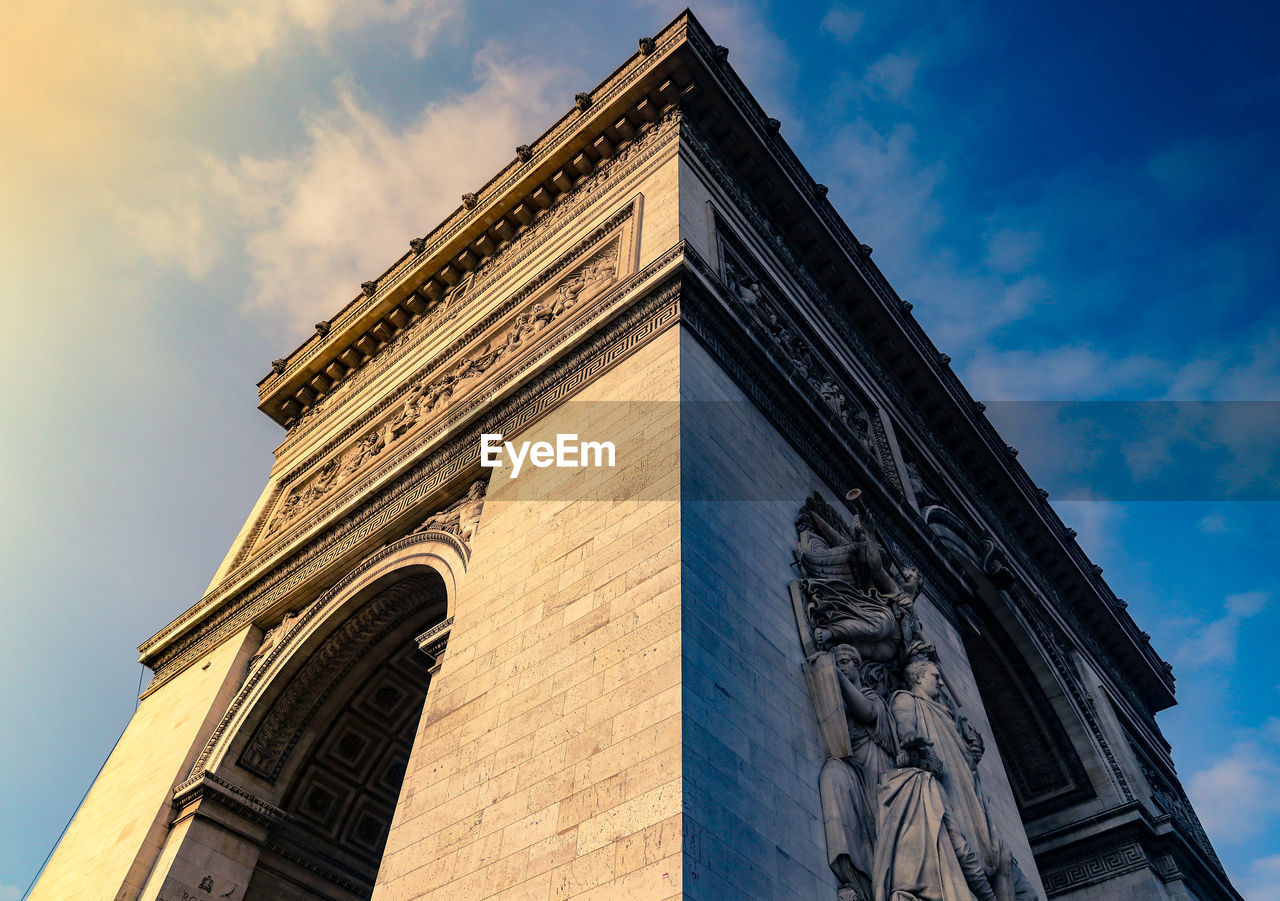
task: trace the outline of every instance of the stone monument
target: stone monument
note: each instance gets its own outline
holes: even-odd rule
[[[1153,714],[1174,703],[1173,676],[994,430],[789,146],[694,17],[686,11],[632,55],[483,186],[461,186],[459,207],[359,292],[259,382],[260,409],[285,430],[265,489],[204,596],[138,649],[155,678],[33,892],[32,899],[380,899],[773,899],[863,901],[1237,898],[1180,786]]]

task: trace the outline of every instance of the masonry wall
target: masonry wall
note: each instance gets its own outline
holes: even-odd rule
[[[247,646],[248,629],[217,647],[205,658],[143,700],[30,895],[31,901],[66,901],[70,899],[115,899],[119,901],[136,898],[164,841],[171,812],[171,791],[187,774],[195,758],[241,682],[252,647]]]
[[[514,481],[504,469],[493,475],[466,582],[458,592],[452,636],[427,702],[380,871],[375,899],[665,899],[681,895],[680,554],[678,376],[678,330],[672,327],[595,381],[527,434],[507,437],[516,441],[573,432],[618,442],[617,466],[610,470],[533,469],[527,466]]]
[[[682,418],[682,588],[686,887],[689,898],[797,899],[834,898],[837,886],[828,865],[817,779],[825,758],[802,669],[803,655],[787,587],[796,574],[791,567],[795,515],[804,497],[816,489],[835,502],[852,486],[827,487],[694,339],[686,333],[681,344],[681,397],[694,403]],[[987,750],[980,769],[995,824],[1034,886],[1040,886],[1028,843],[957,631],[925,596],[918,602],[927,638],[937,646],[948,680],[965,713],[985,737]]]
[[[682,419],[682,526],[684,762],[686,809],[686,889],[689,899],[835,899],[837,883],[828,866],[817,777],[825,759],[801,666],[803,656],[789,594],[795,513],[801,499],[817,488],[832,494],[741,393],[695,339],[686,333],[681,344],[681,398],[700,414]]]

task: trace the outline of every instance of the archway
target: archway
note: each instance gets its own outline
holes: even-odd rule
[[[965,521],[943,506],[933,505],[922,510],[927,525],[974,587],[971,601],[961,607],[961,639],[1023,823],[1029,826],[1036,820],[1096,797],[1095,787],[1081,758],[1091,748],[1085,736],[1077,704],[1069,695],[1069,673],[1051,666],[1046,648],[1040,647],[1010,603],[1011,594],[1021,590],[995,541],[978,536]]]
[[[180,896],[175,889],[256,901],[369,898],[372,891],[421,712],[452,621],[449,609],[457,580],[465,569],[468,549],[451,534],[431,531],[410,536],[381,550],[317,600],[283,613],[263,638],[263,649],[251,662],[244,682],[183,786],[175,794],[175,818],[161,862],[160,897]]]

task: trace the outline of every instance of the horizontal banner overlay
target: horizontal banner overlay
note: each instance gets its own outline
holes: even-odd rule
[[[566,402],[516,433],[486,432],[476,449],[502,498],[564,501],[585,500],[794,501],[820,485],[817,471],[862,473],[855,481],[880,480],[886,484],[922,479],[946,493],[929,443],[886,430],[878,413],[811,411],[827,436],[780,434],[758,408],[746,401]],[[1055,500],[1168,501],[1280,501],[1280,402],[1018,402],[989,402],[984,413],[1000,435],[991,445],[1015,469],[1020,467]],[[841,457],[828,465],[810,466],[814,454]],[[931,442],[944,454],[952,450],[942,438]],[[837,485],[841,492],[856,485]]]

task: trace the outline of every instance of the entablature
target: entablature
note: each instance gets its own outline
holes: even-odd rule
[[[483,187],[463,195],[461,206],[424,238],[411,240],[410,251],[381,275],[363,283],[361,293],[332,318],[317,324],[316,333],[289,355],[274,362],[272,371],[259,382],[259,409],[290,430],[404,333],[413,323],[432,320],[458,300],[475,270],[533,226],[559,198],[635,141],[638,135],[681,100],[692,84],[687,34],[698,27],[687,12],[651,39],[641,40],[641,49],[593,91],[577,94],[574,107],[538,139],[517,149],[517,157]]]

